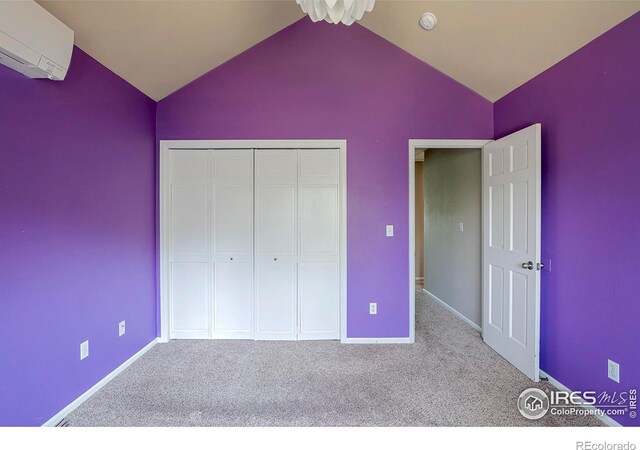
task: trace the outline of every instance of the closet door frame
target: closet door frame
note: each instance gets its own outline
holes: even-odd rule
[[[170,287],[168,278],[170,261],[168,250],[171,223],[167,214],[169,209],[170,169],[170,150],[217,150],[252,149],[256,150],[267,149],[317,149],[321,150],[332,149],[339,150],[340,173],[339,180],[339,266],[340,306],[339,310],[340,336],[341,343],[347,342],[347,206],[346,185],[347,144],[346,140],[160,140],[158,220],[159,236],[158,266],[159,270],[159,313],[160,331],[159,342],[168,342],[170,329],[169,302]]]

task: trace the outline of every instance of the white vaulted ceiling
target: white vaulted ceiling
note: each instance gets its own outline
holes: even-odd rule
[[[494,101],[535,76],[636,12],[640,10],[640,1],[425,1],[377,0],[373,12],[365,14],[361,24],[477,92],[488,99]],[[76,45],[155,100],[159,100],[215,67],[304,16],[295,0],[125,1],[39,1],[43,6],[75,31]],[[438,17],[437,28],[429,33],[418,26],[419,16],[428,10]]]
[[[305,15],[294,1],[163,1],[159,0],[143,1],[92,1],[73,0],[69,1],[38,1],[41,5],[74,30],[76,45],[114,72],[155,100],[159,100],[222,63],[298,20]]]
[[[366,15],[360,23],[492,101],[496,100],[561,60],[639,10],[640,2],[636,1],[384,1],[376,4],[375,14]],[[419,16],[426,11],[434,12],[438,20],[436,28],[428,33],[418,26]]]

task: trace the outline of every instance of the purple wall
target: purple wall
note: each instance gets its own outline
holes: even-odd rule
[[[640,38],[639,13],[496,103],[491,103],[359,25],[341,27],[302,19],[163,100],[156,104],[76,48],[69,76],[63,83],[30,80],[0,65],[0,364],[0,425],[40,425],[156,337],[156,138],[161,139],[348,139],[348,336],[353,337],[402,337],[408,335],[408,138],[489,139],[495,130],[496,138],[539,121],[543,127],[543,258],[551,261],[551,273],[543,272],[541,368],[572,389],[621,390],[640,386],[640,331],[635,268],[640,252],[640,202],[637,192],[640,165],[640,54],[635,47]],[[612,383],[605,374],[607,357],[621,363],[621,384]],[[79,343],[89,338],[92,356],[80,362]],[[117,338],[117,322],[127,319],[127,335]],[[378,300],[378,316],[368,315],[368,302]],[[396,237],[385,238],[384,225],[395,224]],[[637,420],[617,418],[625,425],[637,425]]]
[[[499,137],[537,122],[542,123],[542,237],[542,259],[551,259],[551,273],[543,272],[541,308],[541,368],[573,390],[622,390],[640,387],[640,303],[638,289],[638,263],[640,259],[640,86],[640,12],[497,102],[494,109],[495,135]],[[620,363],[621,383],[617,384],[607,378],[607,358]],[[616,418],[623,425],[640,425],[639,419]]]
[[[359,25],[348,27],[312,22],[306,17],[159,102],[157,134],[159,139],[347,139],[348,253],[348,337],[404,337],[409,335],[408,208],[408,139],[413,138],[491,139],[493,131],[491,103],[385,40]],[[368,303],[375,299],[378,303],[378,316],[368,315]],[[385,238],[385,224],[395,224],[395,238]]]
[[[155,233],[155,103],[75,47],[70,71],[65,81],[31,80],[0,65],[0,305],[0,425],[40,425],[156,337]],[[90,339],[90,357],[79,361],[79,344]],[[127,334],[118,339],[118,323],[127,320]]]

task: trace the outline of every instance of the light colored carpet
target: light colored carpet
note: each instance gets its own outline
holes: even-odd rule
[[[597,418],[557,417],[548,416],[538,421],[528,421],[516,410],[516,400],[521,391],[535,385],[483,343],[480,334],[422,293],[418,293],[416,300],[416,343],[412,345],[350,345],[334,342],[174,341],[156,346],[71,414],[68,418],[72,426],[533,426],[601,426]],[[539,383],[538,387],[552,389],[548,383]]]

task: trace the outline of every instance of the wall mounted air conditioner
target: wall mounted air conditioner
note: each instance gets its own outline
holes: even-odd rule
[[[0,1],[0,64],[7,66],[31,78],[48,78],[52,80],[63,80],[68,70],[72,54],[74,35],[73,31],[34,1]]]

